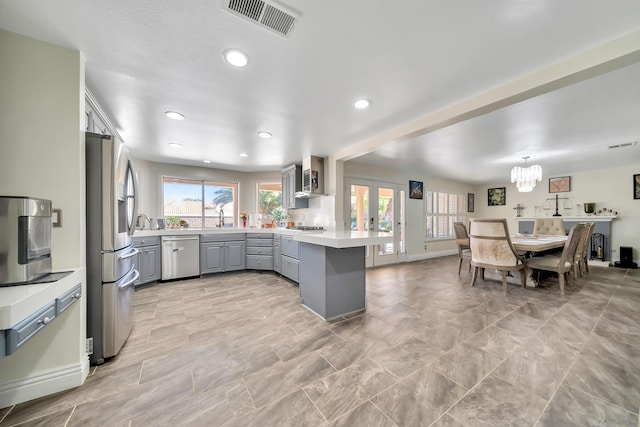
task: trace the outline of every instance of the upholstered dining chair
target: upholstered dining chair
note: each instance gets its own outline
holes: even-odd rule
[[[501,270],[503,289],[504,294],[508,294],[507,272],[520,271],[522,288],[526,287],[526,261],[524,257],[518,254],[511,241],[507,221],[506,219],[476,219],[471,221],[469,233],[471,256],[471,265],[474,269],[471,285],[474,286],[479,272],[481,269],[484,279],[484,269]]]
[[[582,236],[578,244],[576,251],[574,268],[577,270],[575,275],[573,276],[577,277],[577,275],[582,276],[588,272],[588,254],[590,246],[591,238],[593,231],[595,227],[595,222],[588,222],[584,228]]]
[[[541,235],[566,235],[563,219],[555,217],[557,218],[536,218],[534,221],[533,236]]]
[[[461,269],[462,264],[464,259],[471,261],[471,252],[469,242],[469,237],[466,226],[461,222],[454,222],[454,229],[456,237],[456,243],[458,251],[459,262],[458,275],[460,275]],[[469,264],[469,271],[471,268],[471,264]]]
[[[580,239],[582,238],[583,230],[587,225],[583,223],[579,223],[572,227],[570,231],[560,256],[548,255],[538,257],[534,257],[527,260],[528,267],[533,270],[537,270],[537,277],[539,281],[540,270],[556,272],[558,275],[561,295],[564,295],[565,278],[571,286],[572,280],[572,273],[575,263],[576,252]]]

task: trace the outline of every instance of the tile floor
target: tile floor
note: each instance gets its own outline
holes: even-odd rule
[[[536,289],[511,286],[511,295],[503,297],[500,282],[478,280],[477,287],[469,287],[470,273],[457,276],[457,258],[447,257],[367,270],[368,311],[361,315],[331,323],[323,322],[300,306],[297,288],[288,281],[270,273],[242,272],[160,284],[135,293],[136,326],[120,355],[92,371],[83,387],[0,410],[0,426],[88,426],[276,426],[638,426],[640,399],[640,271],[592,267],[588,278],[582,278],[561,298],[556,280]]]

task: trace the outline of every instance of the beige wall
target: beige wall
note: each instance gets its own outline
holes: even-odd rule
[[[7,195],[33,196],[52,200],[54,208],[62,209],[63,227],[53,229],[52,257],[54,270],[82,268],[82,281],[85,282],[85,211],[84,140],[81,125],[84,114],[84,61],[80,53],[5,31],[0,29],[0,194]],[[13,355],[0,360],[0,389],[12,380],[36,377],[44,372],[54,375],[55,371],[72,366],[76,368],[86,362],[84,347],[86,310],[84,304],[76,304]]]
[[[561,215],[575,214],[575,205],[579,204],[583,206],[585,202],[596,202],[596,209],[609,208],[619,212],[619,216],[612,222],[612,240],[611,245],[613,262],[619,260],[619,246],[630,246],[634,248],[633,253],[634,261],[640,259],[640,200],[633,200],[633,175],[640,173],[640,166],[597,170],[585,172],[560,174],[555,176],[571,176],[571,191],[567,193],[559,193],[559,197],[568,197],[573,210],[562,210],[563,205],[559,203]],[[518,228],[514,207],[519,203],[525,206],[523,217],[533,217],[535,213],[535,205],[543,206],[547,198],[552,198],[556,195],[548,192],[548,182],[549,176],[543,176],[542,181],[538,183],[535,189],[529,193],[519,193],[513,184],[507,181],[499,182],[490,185],[479,187],[476,196],[476,217],[487,217],[508,218],[510,230],[517,230]],[[487,206],[487,190],[492,187],[506,187],[506,206]],[[555,214],[555,201],[549,201],[550,210],[541,210],[542,216]],[[559,201],[564,204],[564,199]]]

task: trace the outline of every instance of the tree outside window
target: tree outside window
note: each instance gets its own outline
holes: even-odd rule
[[[258,212],[261,216],[263,223],[271,219],[279,219],[284,217],[284,211],[282,208],[282,190],[281,183],[258,183]]]

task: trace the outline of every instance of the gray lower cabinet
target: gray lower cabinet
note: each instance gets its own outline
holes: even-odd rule
[[[263,270],[273,270],[273,233],[247,233],[246,246],[246,269]]]
[[[81,298],[82,286],[78,283],[76,286],[19,322],[8,330],[0,330],[0,358],[14,353],[24,344],[59,316],[73,304]]]
[[[139,279],[133,284],[137,286],[160,280],[162,271],[161,264],[161,236],[153,236],[151,237],[134,237],[133,240],[134,247],[140,251],[136,256],[134,262],[140,274]]]
[[[282,259],[281,254],[281,236],[277,234],[273,238],[273,270],[281,274]]]
[[[292,236],[282,235],[281,238],[281,274],[297,283],[299,282],[299,242],[292,239]]]
[[[242,270],[246,268],[246,262],[245,257],[246,247],[245,234],[236,234],[201,235],[200,242],[200,258],[201,274],[205,274],[238,270]]]

